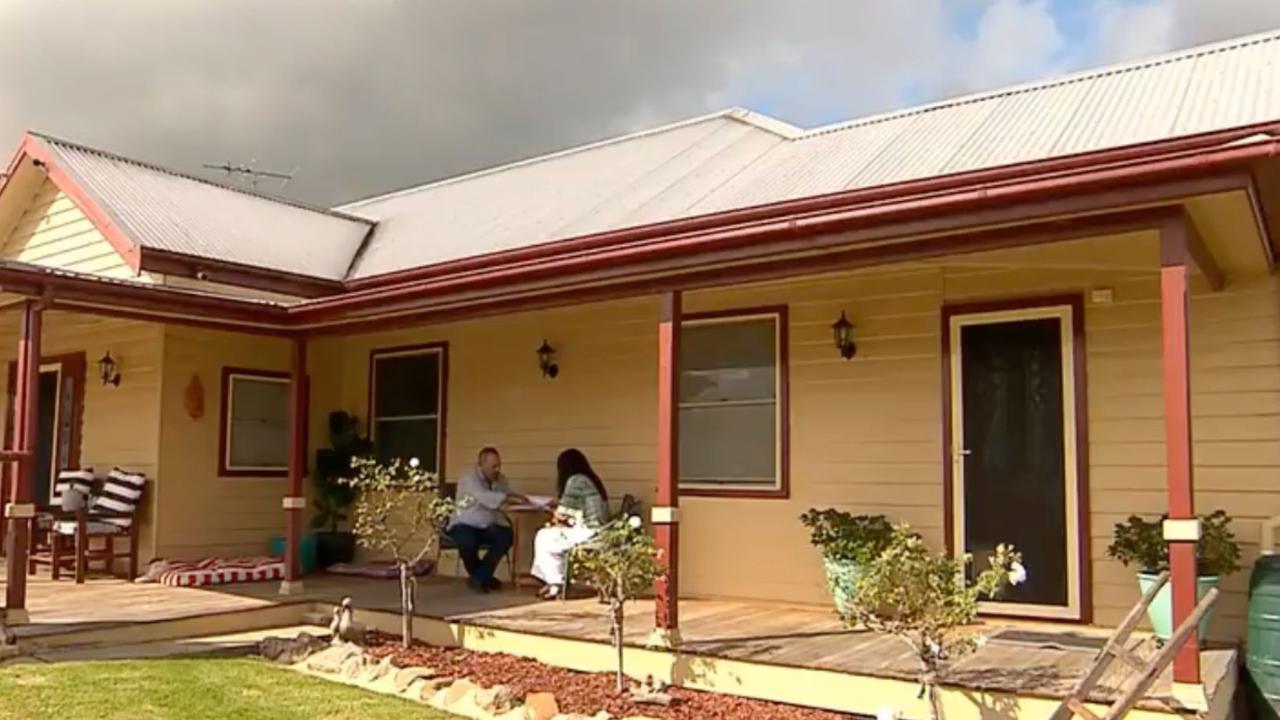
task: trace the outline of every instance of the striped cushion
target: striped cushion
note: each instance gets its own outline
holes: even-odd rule
[[[79,502],[91,496],[95,477],[92,468],[90,467],[77,470],[63,470],[59,472],[53,491],[52,504],[69,513],[79,509],[76,496],[67,494],[67,489],[75,489],[80,495]]]
[[[102,489],[96,498],[91,512],[107,511],[132,515],[136,510],[141,497],[146,480],[145,475],[114,468],[105,479]],[[126,518],[104,518],[103,521],[125,528],[129,527],[133,521],[132,517]]]
[[[165,569],[158,577],[158,583],[171,586],[195,586],[275,580],[284,579],[284,562],[278,558],[264,557],[252,557],[250,558],[208,558],[194,562],[172,561],[167,562]]]

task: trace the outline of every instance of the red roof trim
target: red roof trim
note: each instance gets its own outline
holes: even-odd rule
[[[141,273],[141,256],[140,247],[127,236],[111,217],[83,187],[62,167],[39,139],[28,132],[23,141],[18,154],[25,154],[44,167],[47,176],[89,219],[118,253],[135,274]]]

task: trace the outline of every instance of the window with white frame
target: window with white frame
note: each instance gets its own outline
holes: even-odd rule
[[[248,370],[225,369],[224,374],[223,438],[221,471],[224,475],[247,474],[281,474],[287,471],[289,446],[289,379],[285,375]]]
[[[371,431],[379,460],[418,458],[424,468],[439,472],[443,433],[443,372],[445,359],[443,346],[429,346],[412,349],[377,351],[372,355],[371,386]]]
[[[785,409],[784,375],[785,309],[686,319],[682,324],[680,352],[679,451],[680,486],[686,493],[776,494],[785,492],[783,413]]]

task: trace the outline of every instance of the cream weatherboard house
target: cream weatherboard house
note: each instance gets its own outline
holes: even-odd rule
[[[305,466],[334,409],[359,415],[384,455],[415,454],[456,477],[484,444],[502,448],[507,472],[522,490],[547,493],[557,451],[582,447],[615,491],[644,498],[672,574],[658,590],[658,626],[676,634],[680,596],[823,602],[823,569],[797,518],[807,508],[832,506],[912,523],[939,549],[974,552],[1010,540],[1025,551],[1032,581],[989,613],[1114,625],[1138,596],[1133,574],[1105,557],[1112,525],[1133,513],[1181,517],[1220,508],[1231,514],[1251,562],[1261,521],[1280,512],[1280,285],[1275,273],[1280,202],[1280,33],[1269,33],[1116,67],[807,130],[739,108],[324,210],[251,193],[42,134],[24,136],[0,189],[0,287],[4,290],[3,347],[12,361],[9,428],[7,616],[24,618],[26,518],[59,467],[127,468],[148,476],[140,540],[142,558],[261,554],[272,535],[290,536],[288,585],[297,588],[297,539],[305,518]],[[1185,617],[1194,601],[1194,547],[1173,541],[1175,613]],[[1228,579],[1215,631],[1234,639],[1244,630],[1245,574]],[[1197,652],[1191,644],[1175,665],[1178,682],[1198,683]],[[833,343],[832,325],[844,316],[852,323],[853,357]],[[535,350],[547,340],[560,374],[544,378]],[[109,354],[120,377],[104,384],[96,363]]]

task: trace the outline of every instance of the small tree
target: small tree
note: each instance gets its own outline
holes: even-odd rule
[[[416,605],[416,567],[438,544],[439,531],[453,510],[454,502],[440,495],[438,478],[420,467],[416,457],[403,464],[398,458],[384,464],[372,458],[354,457],[352,461],[354,477],[342,480],[358,492],[355,508],[353,529],[362,547],[389,555],[399,570],[402,620],[402,641],[405,648],[411,644],[413,615]]]
[[[641,519],[636,515],[617,519],[603,527],[588,542],[573,549],[576,574],[584,578],[596,588],[601,601],[608,604],[611,627],[611,639],[617,655],[616,680],[618,693],[626,690],[623,662],[624,604],[649,591],[662,572],[657,549],[651,536],[643,531]]]
[[[990,567],[976,576],[972,582],[965,582],[965,571],[971,559],[968,555],[961,558],[930,552],[922,538],[905,525],[897,525],[886,550],[863,567],[849,589],[852,602],[843,620],[851,626],[858,625],[900,638],[912,648],[920,663],[921,695],[927,695],[933,718],[943,718],[937,686],[940,671],[950,659],[966,654],[978,646],[973,636],[958,636],[957,629],[975,621],[979,599],[993,597],[1009,583],[1017,584],[1026,579],[1019,554],[1009,545],[999,545],[990,559]]]

